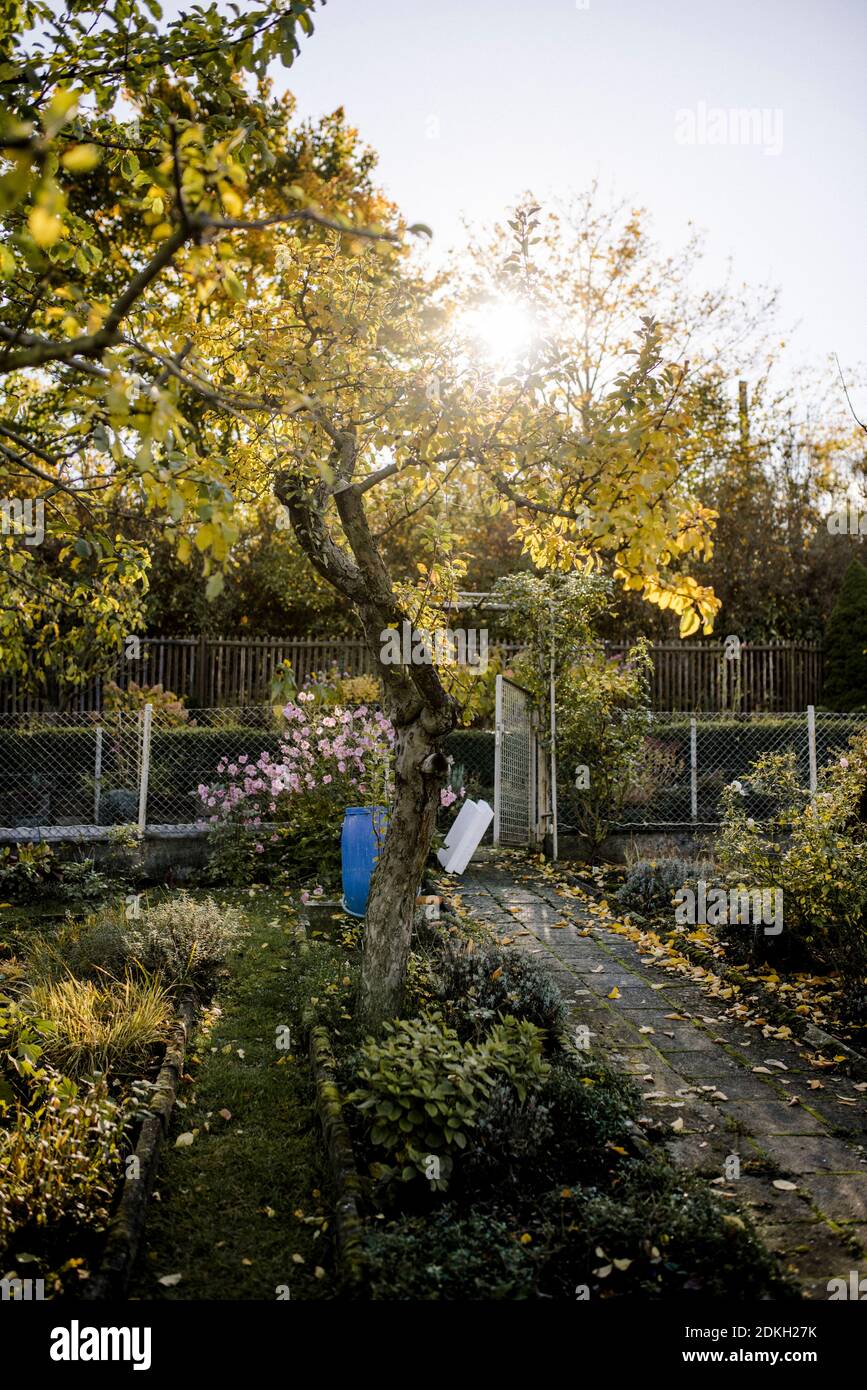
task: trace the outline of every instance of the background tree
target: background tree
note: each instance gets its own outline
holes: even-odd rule
[[[0,538],[0,660],[26,677],[48,667],[70,679],[106,662],[125,631],[138,624],[148,569],[148,549],[126,524],[130,516],[189,523],[214,596],[220,587],[219,569],[238,532],[225,484],[227,427],[223,417],[203,412],[203,389],[229,413],[244,406],[231,392],[231,365],[204,387],[190,347],[197,329],[230,318],[243,288],[245,237],[254,228],[291,224],[306,230],[293,243],[300,256],[320,223],[343,228],[358,220],[358,235],[377,235],[369,174],[372,158],[338,114],[314,127],[292,125],[293,99],[273,97],[266,74],[271,61],[293,62],[302,32],[311,33],[313,0],[276,0],[224,12],[214,3],[162,21],[158,4],[34,3],[5,6],[0,14],[0,269],[0,497],[44,509],[45,544],[10,528]],[[192,543],[188,532],[177,531],[181,552]]]
[[[647,211],[604,199],[595,184],[581,194],[539,205],[528,194],[507,222],[471,234],[469,255],[454,266],[468,310],[506,301],[525,310],[528,332],[555,337],[566,357],[559,379],[570,408],[578,412],[602,393],[615,374],[641,314],[653,314],[666,357],[685,371],[681,400],[692,416],[679,456],[691,493],[717,515],[712,556],[701,559],[701,574],[720,600],[720,624],[748,641],[782,637],[819,637],[828,615],[829,597],[850,557],[845,541],[828,547],[825,520],[830,500],[863,461],[864,449],[840,408],[839,387],[827,373],[804,373],[780,386],[774,384],[783,374],[782,345],[774,329],[777,295],[770,287],[737,287],[729,276],[710,286],[702,268],[703,240],[692,231],[683,245],[668,254],[655,244]],[[668,641],[677,637],[677,624],[666,610],[649,611],[639,597],[626,595],[609,614],[603,630],[613,639],[645,634]],[[523,246],[531,248],[538,281],[529,295]],[[748,380],[748,397],[742,406],[738,383]]]
[[[828,627],[825,645],[825,671],[822,702],[830,709],[845,712],[858,711],[867,707],[867,568],[857,559],[853,559],[846,572]]]

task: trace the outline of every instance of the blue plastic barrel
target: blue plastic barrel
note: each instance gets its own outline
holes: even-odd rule
[[[387,808],[381,806],[373,807],[350,807],[346,808],[341,837],[343,907],[352,916],[361,918],[365,915],[372,873],[382,848],[388,820]]]

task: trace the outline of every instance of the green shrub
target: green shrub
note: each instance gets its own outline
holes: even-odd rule
[[[671,912],[673,897],[682,886],[702,875],[703,868],[692,861],[678,858],[652,860],[640,859],[630,867],[624,883],[614,896],[616,901],[624,907],[646,914]]]
[[[287,821],[268,829],[253,830],[232,821],[211,830],[211,850],[206,871],[207,882],[242,887],[258,882],[276,885],[299,885],[314,879],[325,884],[339,881],[341,856],[340,839],[345,807],[328,797],[312,795],[300,799],[290,807]]]
[[[761,825],[745,813],[744,787],[733,783],[724,793],[725,820],[716,851],[723,869],[751,886],[783,890],[783,928],[786,938],[803,946],[815,962],[839,971],[850,991],[860,997],[867,971],[867,827],[859,813],[867,781],[867,731],[856,737],[845,755],[823,768],[820,791],[814,799],[801,781],[794,754],[770,755],[758,761],[750,774],[749,785],[770,795],[779,809],[774,822]]]
[[[437,1190],[446,1189],[456,1153],[465,1149],[480,1112],[498,1080],[509,1086],[523,1100],[543,1083],[550,1069],[542,1056],[542,1034],[534,1025],[507,1017],[494,1027],[483,1043],[463,1043],[438,1014],[386,1024],[383,1040],[369,1039],[363,1047],[356,1075],[361,1083],[349,1097],[369,1120],[371,1144],[387,1153],[395,1166],[382,1170],[382,1176],[407,1181],[419,1175],[427,1178]]]
[[[506,1197],[512,1188],[524,1195],[534,1190],[544,1157],[558,1143],[553,1121],[545,1096],[546,1087],[521,1101],[508,1085],[496,1083],[481,1110],[474,1127],[472,1142],[467,1148],[460,1165],[461,1191],[469,1196],[485,1198],[495,1191]]]
[[[666,1161],[643,1160],[628,1164],[616,1186],[604,1190],[600,1186],[574,1183],[550,1196],[547,1241],[539,1234],[540,1289],[551,1298],[574,1298],[576,1287],[587,1285],[591,1298],[621,1294],[673,1299],[687,1295],[744,1300],[795,1295],[780,1276],[775,1259],[764,1249],[743,1217],[723,1206],[702,1181],[682,1173]]]
[[[427,1217],[407,1217],[367,1233],[365,1240],[371,1296],[374,1300],[407,1301],[465,1301],[523,1299],[533,1297],[535,1266],[533,1255],[505,1223],[486,1213],[464,1214],[450,1203]]]
[[[119,1164],[123,1134],[120,1108],[110,1099],[106,1081],[76,1083],[51,1072],[32,1089],[29,1106],[7,1105],[0,1134],[0,1169],[5,1177],[0,1187],[0,1252],[6,1252],[7,1263],[15,1259],[8,1245],[17,1232],[33,1227],[45,1228],[68,1216],[84,1227],[100,1226],[107,1220],[113,1192],[113,1171]]]
[[[438,980],[438,996],[448,1011],[448,1020],[461,1037],[480,1037],[497,1017],[505,1014],[534,1024],[553,1038],[562,1027],[566,1017],[566,1008],[558,988],[543,967],[521,952],[493,946],[487,949],[470,949],[474,943],[446,941],[434,965]]]
[[[154,974],[173,985],[193,984],[200,989],[208,990],[213,984],[215,974],[233,948],[241,942],[247,933],[243,916],[237,909],[217,903],[212,897],[197,899],[179,891],[142,910],[141,914],[127,923],[125,929],[126,946],[129,957],[140,964],[149,974]]]
[[[823,704],[829,709],[844,712],[867,710],[867,568],[855,557],[845,572],[840,591],[829,621],[825,640],[824,665]]]
[[[106,726],[110,728],[117,727],[123,719],[139,714],[148,703],[152,706],[155,716],[163,727],[182,725],[188,720],[189,714],[184,705],[185,698],[163,688],[161,683],[151,686],[141,686],[132,680],[123,688],[113,681],[106,681],[103,686],[103,707]]]
[[[99,804],[99,825],[106,826],[129,825],[137,822],[139,807],[139,792],[132,789],[117,788],[108,790],[101,796]]]
[[[640,1107],[639,1093],[628,1077],[609,1068],[595,1055],[572,1054],[557,1061],[541,1094],[557,1136],[556,1171],[550,1169],[551,1183],[558,1181],[564,1171],[574,1178],[577,1174],[595,1171],[597,1175],[610,1169],[610,1144],[623,1145]]]
[[[88,902],[105,896],[113,887],[108,878],[96,870],[92,859],[76,860],[61,860],[48,844],[39,843],[4,846],[0,851],[0,893],[13,899],[35,899],[51,898],[61,902]]]
[[[106,1080],[76,1083],[45,1066],[39,1035],[17,1011],[0,1004],[0,1174],[0,1256],[4,1270],[15,1260],[9,1244],[19,1233],[45,1230],[65,1219],[98,1230],[107,1220],[124,1137],[124,1109],[109,1097]]]
[[[495,1190],[501,1198],[525,1200],[562,1184],[565,1173],[571,1181],[603,1181],[612,1167],[612,1146],[622,1149],[629,1137],[630,1125],[638,1111],[639,1095],[626,1077],[609,1070],[595,1056],[566,1053],[556,1059],[543,1086],[522,1102],[510,1088],[498,1085],[484,1104],[475,1127],[472,1144],[461,1162],[460,1175],[464,1190],[481,1200]]]

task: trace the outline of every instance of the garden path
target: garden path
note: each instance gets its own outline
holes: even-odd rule
[[[287,992],[296,974],[289,955],[295,929],[284,894],[265,889],[214,895],[245,912],[251,935],[233,955],[231,967],[218,992],[218,1007],[201,1016],[187,1056],[187,1072],[172,1119],[169,1141],[160,1154],[154,1191],[129,1297],[147,1300],[233,1300],[316,1299],[334,1296],[326,1209],[322,1195],[326,1182],[306,1058],[275,1046],[275,1020],[287,1020]]]
[[[590,1045],[619,1069],[632,1075],[643,1095],[642,1119],[668,1133],[665,1143],[675,1162],[709,1178],[722,1201],[736,1202],[750,1214],[766,1244],[777,1252],[808,1298],[827,1299],[830,1278],[849,1279],[852,1269],[867,1277],[867,1120],[862,1079],[845,1074],[832,1049],[814,1050],[802,1042],[765,1036],[761,1027],[727,1015],[725,1003],[685,977],[672,974],[649,960],[643,948],[605,925],[605,914],[527,861],[513,858],[471,864],[460,880],[450,880],[447,897],[491,926],[499,937],[535,955],[554,974],[568,1004],[570,1027],[590,1029]],[[740,1177],[727,1177],[726,1161],[736,1154],[740,1161]]]

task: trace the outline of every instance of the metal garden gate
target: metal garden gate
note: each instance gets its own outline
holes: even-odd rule
[[[537,752],[530,693],[522,687],[498,674],[496,678],[494,811],[493,843],[514,846],[528,846],[536,841],[536,782]]]

